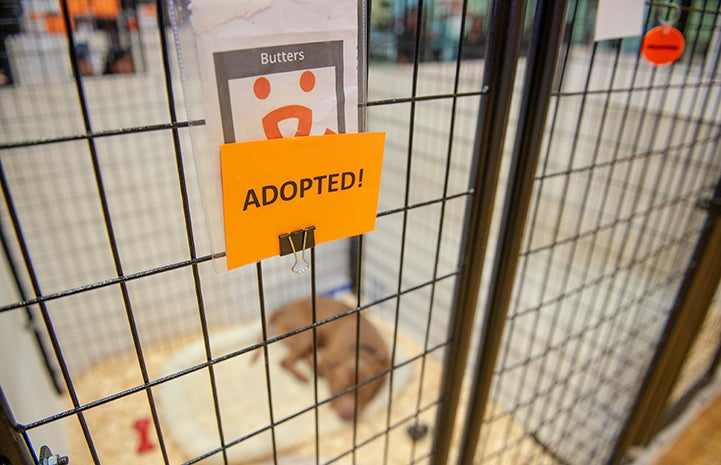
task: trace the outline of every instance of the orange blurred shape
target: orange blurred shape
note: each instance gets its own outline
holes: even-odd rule
[[[63,16],[60,14],[47,14],[44,19],[46,32],[50,34],[65,34],[66,32],[65,22]],[[75,22],[71,19],[71,24],[74,31],[75,29]]]
[[[67,3],[70,14],[74,17],[77,16],[89,16],[91,12],[90,8],[90,4],[89,0],[67,0]],[[59,1],[61,12],[63,11],[64,3],[60,0]]]
[[[153,4],[142,4],[144,5],[139,5],[139,7],[140,15],[145,17],[148,18],[155,18],[156,16],[156,6]]]
[[[117,18],[120,12],[120,0],[92,0],[92,9],[93,13],[96,18],[111,19]]]

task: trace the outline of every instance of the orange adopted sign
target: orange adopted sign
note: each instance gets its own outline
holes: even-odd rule
[[[646,59],[651,63],[655,65],[664,65],[672,63],[678,60],[684,51],[685,41],[683,34],[676,28],[669,26],[657,26],[647,32],[644,36],[641,48],[641,52]]]
[[[359,133],[300,137],[222,144],[220,150],[226,249],[228,270],[272,256],[280,254],[279,236],[314,226],[315,244],[361,234],[374,230],[375,226],[385,133]]]

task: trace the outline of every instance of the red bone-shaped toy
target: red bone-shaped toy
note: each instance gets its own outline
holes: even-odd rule
[[[155,448],[149,437],[149,419],[145,418],[135,420],[133,427],[137,430],[140,437],[140,442],[137,448],[137,453],[139,454],[147,452]]]

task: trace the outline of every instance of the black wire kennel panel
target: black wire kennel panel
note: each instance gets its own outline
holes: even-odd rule
[[[8,54],[14,70],[15,85],[0,88],[0,178],[3,190],[0,224],[8,262],[2,273],[11,280],[0,304],[3,331],[37,333],[48,364],[33,359],[37,344],[27,346],[27,361],[21,352],[13,365],[29,374],[34,384],[45,384],[49,370],[62,395],[40,400],[22,388],[17,370],[2,368],[2,386],[19,424],[28,425],[27,439],[36,455],[43,443],[77,463],[164,462],[169,453],[174,464],[202,455],[183,456],[170,435],[165,446],[159,421],[162,398],[154,389],[161,378],[195,367],[184,379],[196,380],[212,400],[207,412],[231,423],[225,406],[233,396],[210,383],[207,357],[194,358],[168,371],[170,355],[199,342],[220,359],[245,347],[208,337],[250,320],[259,334],[250,343],[260,342],[261,304],[270,311],[311,292],[311,274],[297,277],[289,271],[293,260],[279,257],[264,261],[260,270],[253,266],[219,276],[212,265],[193,157],[185,109],[171,32],[158,26],[161,5],[149,4],[132,35],[120,41],[131,50],[135,72],[104,74],[101,67],[81,76],[78,43],[82,39],[89,48],[92,62],[108,48],[108,34],[93,25],[79,25],[72,35],[77,46],[70,51],[67,33],[29,27],[8,39]],[[314,290],[319,294],[347,292],[351,285],[350,244],[346,240],[318,246],[314,251]],[[142,455],[136,451],[142,435],[134,426],[145,421],[154,452]],[[49,6],[49,2],[22,2],[25,20]],[[221,458],[218,439],[202,451]],[[250,432],[226,433],[229,443]],[[46,405],[37,411],[33,404]]]
[[[439,60],[420,45],[409,63],[372,62],[368,69],[367,128],[388,133],[377,230],[359,240],[322,244],[307,253],[312,270],[299,277],[291,273],[292,257],[274,258],[222,275],[215,274],[194,164],[194,130],[202,129],[202,118],[185,118],[187,106],[195,107],[192,48],[182,55],[186,82],[182,82],[174,43],[192,35],[185,22],[172,32],[163,13],[165,2],[138,11],[138,27],[118,39],[130,49],[135,70],[127,74],[98,72],[98,53],[115,39],[92,24],[78,25],[73,32],[27,29],[11,38],[10,57],[17,71],[15,86],[0,89],[0,161],[3,198],[0,220],[9,263],[7,272],[16,288],[3,297],[0,315],[13,332],[27,326],[37,332],[49,362],[30,364],[34,380],[45,380],[50,369],[61,394],[38,412],[27,405],[34,400],[4,376],[2,386],[27,444],[36,455],[43,443],[77,463],[235,463],[245,455],[253,463],[308,459],[313,463],[424,463],[428,460],[440,387],[451,295],[458,270],[461,225],[468,195],[468,175],[479,100],[486,90],[480,88],[483,60]],[[272,357],[284,344],[276,335],[262,332],[270,314],[289,300],[313,294],[341,295],[379,327],[393,356],[380,406],[369,421],[340,425],[330,406],[332,399],[313,382],[288,393],[289,380]],[[432,2],[414,3],[420,14],[435,15]],[[235,366],[238,362],[260,369],[246,375]],[[448,18],[460,23],[464,9],[455,9]],[[271,337],[261,356],[250,354]],[[26,15],[42,3],[26,2]],[[415,38],[429,44],[425,30]]]
[[[699,199],[710,194],[721,172],[721,153],[718,148],[721,94],[719,87],[718,2],[693,2],[693,7],[680,7],[688,16],[685,27],[686,51],[679,63],[666,67],[653,68],[638,55],[638,40],[594,43],[581,39],[588,26],[588,2],[569,2],[567,13],[568,27],[556,74],[556,86],[552,98],[519,267],[491,395],[482,434],[477,463],[488,463],[499,458],[505,463],[607,463],[650,362],[707,214],[696,206]],[[489,442],[487,432],[510,417],[524,426],[521,430],[508,429],[502,442]],[[648,7],[646,30],[655,25],[657,15],[667,15],[667,6]],[[538,447],[529,455],[515,447],[529,437]]]

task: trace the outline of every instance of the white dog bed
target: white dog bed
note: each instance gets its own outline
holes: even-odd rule
[[[225,441],[232,442],[262,430],[266,430],[242,441],[226,450],[230,464],[250,462],[272,456],[273,450],[273,435],[268,427],[271,422],[265,361],[262,349],[254,352],[233,357],[214,365],[217,396]],[[212,391],[207,370],[201,370],[161,385],[157,392],[163,424],[177,446],[190,458],[199,456],[218,448],[220,444]],[[301,445],[315,442],[316,430],[315,390],[313,381],[305,383],[299,381],[280,365],[288,349],[285,343],[277,342],[268,347],[268,365],[274,422],[282,422],[274,428],[275,450],[282,454]],[[319,438],[327,438],[352,432],[352,423],[341,421],[328,402],[322,403],[331,396],[325,378],[318,377],[317,398],[322,405],[316,409]],[[214,357],[233,352],[261,341],[256,324],[249,324],[215,335],[211,342]],[[171,357],[164,365],[163,374],[169,375],[206,361],[204,341],[196,341]],[[360,416],[361,420],[386,412],[389,396],[389,383],[386,377],[386,382]],[[394,397],[405,387],[412,374],[412,370],[409,365],[394,369],[393,391]],[[217,453],[202,462],[223,464],[223,454]],[[404,350],[399,344],[396,351],[396,364],[408,358]],[[302,361],[297,366],[308,369],[309,379],[313,379],[312,372],[308,364]]]
[[[397,344],[396,369],[393,376],[394,389],[389,418],[386,406],[388,398],[388,384],[360,418],[354,433],[352,425],[340,422],[327,404],[319,409],[319,441],[315,441],[315,410],[275,428],[278,465],[314,465],[318,453],[322,463],[371,465],[381,463],[404,465],[430,453],[436,410],[433,406],[438,401],[443,365],[435,355],[403,365],[407,355],[414,358],[423,353],[423,348],[399,331]],[[152,392],[158,406],[168,461],[173,464],[181,464],[220,446],[207,368],[154,387]],[[103,463],[131,463],[135,465],[156,465],[164,463],[156,433],[151,420],[147,433],[153,449],[143,452],[138,451],[139,435],[134,426],[135,421],[152,419],[145,390],[89,409],[84,412],[96,450]],[[252,354],[233,358],[215,365],[219,401],[226,443],[269,424],[263,357],[247,373],[234,366],[252,363]],[[90,402],[139,385],[141,381],[135,351],[129,351],[107,359],[74,376],[74,384],[82,403]],[[151,380],[175,369],[186,369],[205,361],[203,346],[197,334],[191,337],[179,336],[146,344],[144,356]],[[493,413],[499,420],[485,426],[482,441],[493,458],[486,465],[507,463],[508,456],[539,457],[543,455],[531,439],[526,439],[523,427],[510,416]],[[295,409],[304,409],[314,404],[313,385],[299,383],[282,371],[277,363],[285,344],[273,344],[270,366],[273,395],[274,418],[277,423]],[[269,430],[252,440],[239,443],[228,448],[229,459],[248,465],[268,465],[273,463],[273,457],[249,458],[272,451]],[[212,335],[212,355],[216,358],[259,341],[249,328],[238,328]],[[92,463],[85,437],[76,419],[70,416],[66,421],[69,449],[65,455],[69,455],[73,464]],[[430,427],[430,433],[418,441],[413,441],[405,430],[417,420]],[[216,453],[198,462],[203,464],[222,462],[222,453]],[[390,340],[391,326],[374,321]],[[320,402],[327,391],[321,377],[319,388]],[[510,448],[506,445],[509,437],[523,438]],[[463,418],[464,399],[458,417]],[[507,453],[497,455],[492,452],[502,449]],[[459,441],[457,430],[453,443]],[[72,408],[67,398],[66,409]],[[424,368],[421,380],[421,364]]]

